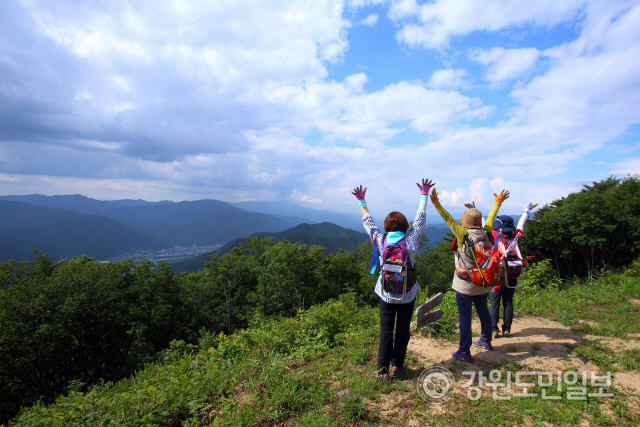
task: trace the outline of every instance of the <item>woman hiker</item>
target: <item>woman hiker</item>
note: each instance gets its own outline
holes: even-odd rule
[[[500,303],[502,299],[504,314],[502,329],[502,336],[506,338],[510,337],[513,318],[513,299],[518,278],[522,268],[520,267],[518,274],[511,278],[506,275],[502,278],[500,283],[491,289],[490,298],[490,312],[492,323],[492,328],[493,338],[500,338],[500,330],[498,326],[500,318]],[[516,228],[513,227],[513,217],[506,215],[502,215],[496,218],[494,228],[498,231],[502,231],[503,235],[503,240],[512,241],[518,234],[522,236],[524,226],[529,217],[529,212],[538,205],[531,203],[525,207],[524,212],[519,221]],[[519,241],[517,251],[520,255]]]
[[[473,341],[473,345],[489,350],[493,350],[491,343],[491,319],[487,305],[487,287],[474,284],[469,274],[465,274],[469,266],[473,266],[475,261],[472,255],[472,251],[466,243],[464,237],[468,234],[478,245],[483,244],[492,245],[487,232],[492,232],[494,219],[501,205],[509,196],[509,192],[504,190],[497,196],[494,192],[495,203],[487,218],[486,226],[482,227],[482,214],[478,209],[472,208],[462,213],[459,225],[439,203],[438,194],[434,187],[431,193],[431,199],[437,210],[454,234],[457,240],[457,247],[455,253],[455,269],[452,287],[455,291],[459,317],[460,340],[458,350],[451,353],[452,357],[467,362],[473,361],[470,351],[472,340],[472,305],[474,305],[481,324],[481,335],[479,340]]]
[[[391,382],[391,377],[399,375],[405,367],[404,362],[407,348],[410,338],[410,324],[415,302],[415,298],[420,287],[414,276],[411,280],[408,273],[406,279],[406,288],[402,290],[392,289],[387,284],[382,270],[375,287],[375,292],[379,297],[380,325],[380,333],[377,376],[387,382]],[[415,255],[426,220],[426,207],[430,188],[435,184],[423,178],[422,185],[416,184],[421,192],[420,202],[415,219],[411,228],[406,218],[402,213],[394,211],[388,214],[383,224],[386,233],[382,234],[369,212],[365,199],[366,187],[363,191],[362,186],[352,191],[359,202],[364,227],[381,256],[386,248],[403,247],[407,256],[408,268],[413,271],[415,264]]]

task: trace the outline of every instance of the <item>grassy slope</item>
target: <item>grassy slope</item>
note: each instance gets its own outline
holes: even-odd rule
[[[354,425],[381,425],[379,414],[386,402],[395,398],[395,408],[405,409],[423,425],[463,426],[476,425],[578,425],[585,422],[591,425],[639,425],[640,419],[637,410],[630,410],[629,400],[637,398],[619,393],[612,400],[592,399],[585,401],[522,399],[496,401],[487,395],[474,402],[459,393],[443,406],[435,407],[422,401],[415,390],[417,376],[426,366],[417,366],[414,358],[412,369],[388,386],[374,379],[378,335],[377,310],[357,308],[349,298],[315,307],[293,319],[266,322],[228,337],[207,336],[201,339],[201,352],[177,344],[167,354],[164,363],[150,365],[128,380],[92,388],[86,393],[72,392],[52,406],[38,405],[23,412],[15,425],[301,425],[305,426]],[[595,332],[609,336],[619,336],[640,331],[638,307],[629,304],[628,298],[640,298],[640,263],[623,274],[608,275],[593,282],[578,284],[563,290],[556,288],[522,290],[515,309],[561,321],[575,328],[588,328],[580,319],[601,319],[603,326]],[[607,367],[620,371],[640,369],[640,357],[611,353],[608,349],[585,343],[584,348],[575,348],[597,363],[606,355]],[[455,307],[445,298],[445,319],[453,319]],[[353,395],[336,401],[336,392],[348,388]],[[521,368],[516,363],[500,366],[501,371],[516,371]],[[398,416],[396,425],[407,425],[408,419]]]

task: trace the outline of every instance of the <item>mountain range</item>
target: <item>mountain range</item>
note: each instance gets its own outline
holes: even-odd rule
[[[66,258],[71,256],[85,254],[99,258],[105,258],[129,251],[133,248],[142,248],[158,249],[164,247],[164,242],[148,234],[132,228],[104,216],[84,214],[68,210],[47,208],[14,201],[0,200],[0,261],[7,261],[12,258],[19,261],[33,258],[32,248],[37,248],[43,253],[47,253],[56,259]]]
[[[0,196],[0,262],[10,259],[24,260],[33,258],[32,248],[36,247],[57,259],[84,254],[101,259],[111,258],[138,249],[156,249],[182,246],[223,244],[258,233],[263,236],[286,231],[280,238],[325,246],[328,251],[337,251],[339,245],[347,243],[335,239],[336,230],[330,231],[327,225],[308,228],[314,224],[334,223],[345,232],[356,230],[362,235],[361,216],[308,208],[285,202],[244,202],[232,204],[216,200],[205,200],[176,202],[168,201],[152,202],[131,199],[103,201],[79,195],[45,196],[44,195]],[[425,231],[432,245],[440,240],[447,231],[446,225],[428,226]],[[303,223],[306,227],[295,228]]]

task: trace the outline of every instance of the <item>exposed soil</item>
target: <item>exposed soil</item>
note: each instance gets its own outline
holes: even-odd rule
[[[429,339],[414,331],[409,346],[409,354],[417,357],[414,368],[422,369],[435,365],[441,365],[458,374],[464,371],[475,371],[477,376],[479,371],[483,371],[485,376],[493,369],[509,364],[520,369],[539,372],[544,371],[554,372],[567,370],[572,368],[578,371],[602,373],[601,369],[585,358],[571,351],[571,347],[580,343],[581,338],[597,341],[618,353],[629,349],[640,349],[640,338],[630,335],[628,340],[588,335],[571,330],[560,323],[541,318],[514,318],[511,337],[507,338],[501,337],[493,340],[494,352],[472,346],[473,363],[466,363],[451,359],[451,352],[458,349],[457,342],[450,342],[441,338]],[[406,426],[421,425],[425,422],[413,417],[411,408],[403,407],[402,402],[407,397],[397,393],[382,396],[380,401],[372,404],[369,408],[377,411],[381,420],[397,423],[400,418]],[[640,411],[640,371],[628,371],[612,373],[612,384],[615,388],[625,390],[632,398],[632,410]],[[428,405],[420,408],[422,413],[427,412],[435,414],[446,409],[444,405]],[[468,381],[462,378],[456,386],[456,393],[463,393],[461,385]],[[473,331],[479,335],[480,327],[478,320],[473,321]],[[589,421],[585,419],[584,425],[588,425]]]

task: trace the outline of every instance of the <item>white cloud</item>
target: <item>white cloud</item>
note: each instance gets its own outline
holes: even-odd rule
[[[468,75],[466,69],[456,69],[448,68],[435,71],[431,76],[428,83],[429,87],[440,88],[448,88],[455,89],[462,88],[464,89],[470,87],[467,77]]]
[[[505,49],[501,47],[495,47],[489,50],[484,50],[476,49],[471,52],[471,57],[478,62],[484,65],[488,66],[486,74],[487,79],[492,82],[497,82],[517,77],[534,66],[540,54],[540,50],[533,48]]]
[[[502,29],[525,25],[532,25],[536,27],[549,27],[579,14],[585,2],[584,0],[544,0],[533,2],[525,0],[499,0],[488,2],[481,0],[444,0],[419,4],[414,0],[393,0],[389,14],[390,18],[400,23],[402,27],[397,36],[398,40],[411,46],[421,46],[432,48],[447,46],[451,37],[469,34],[474,31],[497,31]]]
[[[615,163],[611,165],[611,173],[616,174],[623,174],[640,175],[640,157],[631,157],[633,158],[628,158],[623,161]]]
[[[372,26],[374,26],[377,22],[379,18],[378,15],[374,14],[371,14],[361,21],[360,22],[361,25]]]
[[[640,75],[637,71],[640,67],[640,30],[640,4],[633,9],[604,11],[600,9],[589,10],[589,22],[579,39],[544,53],[551,58],[549,71],[535,78],[527,85],[514,90],[511,95],[519,104],[514,116],[520,123],[530,123],[547,128],[549,138],[557,140],[558,147],[573,145],[582,153],[588,152],[623,134],[629,124],[640,122],[640,109],[632,107],[640,104]],[[598,41],[593,40],[594,32],[599,34]]]
[[[512,202],[547,201],[575,188],[570,180],[557,178],[585,155],[623,134],[630,124],[640,122],[640,6],[595,2],[468,2],[464,8],[454,1],[418,4],[414,1],[392,2],[390,16],[402,25],[400,40],[412,24],[417,32],[413,45],[444,47],[452,37],[483,31],[543,29],[584,13],[579,39],[543,51],[545,70],[534,69],[538,50],[500,47],[475,53],[487,67],[487,78],[496,82],[542,73],[511,91],[508,110],[499,110],[493,99],[458,93],[483,80],[457,65],[462,55],[451,54],[419,80],[404,81],[394,76],[383,82],[373,65],[365,75],[349,65],[338,71],[339,82],[327,76],[351,53],[347,37],[351,24],[343,17],[343,3],[331,1],[261,3],[159,2],[149,5],[121,2],[65,4],[33,1],[22,19],[0,17],[0,66],[5,84],[0,86],[0,169],[3,173],[1,192],[85,193],[104,198],[194,199],[199,198],[318,201],[329,208],[355,207],[350,187],[362,183],[369,187],[370,205],[384,212],[390,205],[415,210],[419,197],[414,183],[422,176],[435,179],[446,203],[475,199],[485,210],[502,186],[513,190]],[[390,192],[386,169],[394,167],[396,187]],[[631,171],[636,163],[613,162],[613,168]],[[304,143],[309,133],[317,133],[320,143]],[[349,5],[361,8],[376,2],[355,2]]]
[[[365,73],[358,73],[345,78],[345,86],[352,91],[358,93],[363,91],[364,84],[368,81],[368,79]]]

